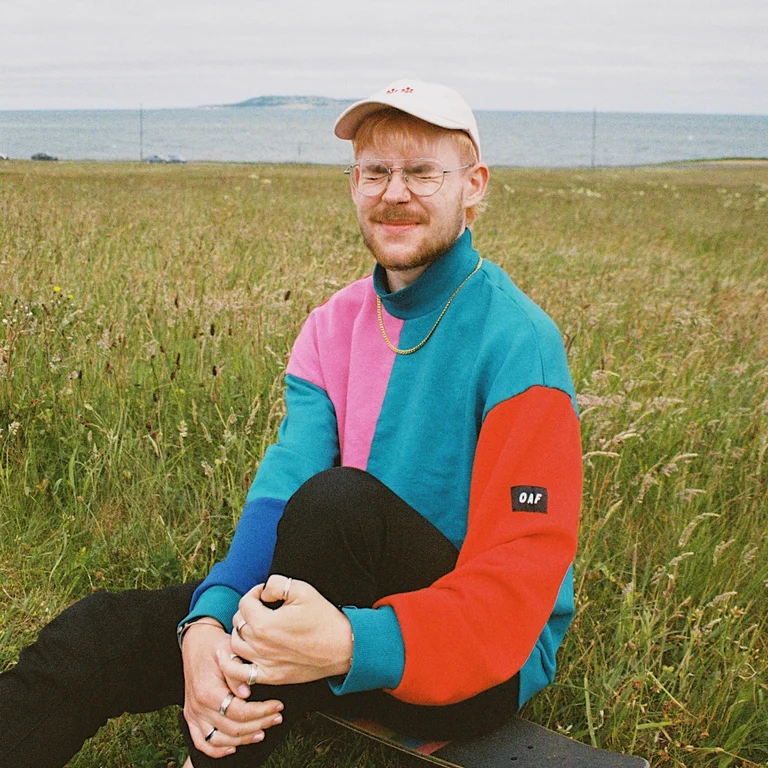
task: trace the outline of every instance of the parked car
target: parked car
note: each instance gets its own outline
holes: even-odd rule
[[[164,163],[167,161],[162,157],[154,154],[143,157],[143,162],[153,164],[160,163]]]
[[[4,154],[5,153],[0,153],[0,160],[7,160],[9,159],[8,155]]]
[[[58,158],[47,153],[43,152],[39,152],[31,155],[31,160],[42,161],[57,161]]]
[[[168,156],[166,163],[177,164],[185,164],[186,160],[179,156],[180,155],[172,154]]]

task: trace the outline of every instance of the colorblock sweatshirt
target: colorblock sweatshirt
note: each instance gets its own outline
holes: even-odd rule
[[[477,265],[479,257],[467,229],[448,252],[405,289],[388,293],[385,272],[377,265],[372,275],[346,287],[310,314],[294,345],[286,373],[286,413],[275,444],[268,448],[251,487],[226,560],[216,564],[194,595],[189,617],[212,615],[229,628],[240,597],[267,577],[279,520],[288,499],[310,476],[336,465],[355,467],[373,474],[431,522],[460,550],[456,568],[425,590],[387,596],[371,608],[344,607],[354,633],[353,663],[347,676],[329,681],[336,694],[383,688],[405,702],[439,706],[460,701],[520,674],[520,705],[554,679],[555,654],[574,612],[572,564],[575,555],[582,480],[578,414],[561,335],[549,317],[513,284],[499,267],[486,261],[458,292],[429,341],[414,355],[397,355],[385,345],[377,320],[376,297],[382,298],[384,326],[392,343],[403,350],[419,344],[429,332],[452,293]]]

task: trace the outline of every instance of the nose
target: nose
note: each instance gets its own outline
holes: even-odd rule
[[[405,182],[401,168],[393,168],[391,172],[390,178],[382,195],[382,200],[390,203],[405,202],[410,201],[410,192]]]

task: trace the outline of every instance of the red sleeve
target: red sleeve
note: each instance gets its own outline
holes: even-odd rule
[[[405,669],[400,685],[390,693],[403,701],[437,706],[458,702],[511,678],[523,666],[550,616],[566,572],[575,556],[582,481],[581,453],[578,418],[569,396],[560,390],[536,386],[494,407],[483,423],[476,451],[471,485],[468,530],[455,569],[426,589],[389,596],[375,604],[394,607],[405,643]]]

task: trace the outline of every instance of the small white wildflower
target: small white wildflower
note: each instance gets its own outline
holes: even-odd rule
[[[214,474],[214,470],[212,466],[206,461],[202,461],[201,466],[204,472],[205,476],[211,478]]]
[[[183,439],[187,438],[188,434],[188,428],[186,422],[183,420],[181,420],[178,425],[179,437]]]
[[[15,436],[18,432],[21,426],[21,425],[18,421],[14,421],[9,424],[7,428],[9,433],[10,434]]]

